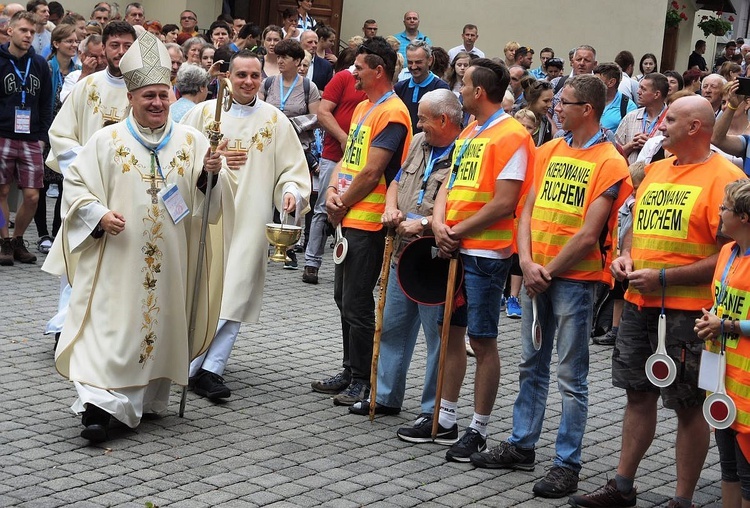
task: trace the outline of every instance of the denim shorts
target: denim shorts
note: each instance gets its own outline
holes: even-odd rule
[[[639,310],[637,306],[626,301],[612,357],[612,381],[614,386],[630,390],[660,393],[665,407],[671,409],[679,409],[702,406],[705,396],[705,391],[697,387],[701,355],[706,343],[699,339],[694,331],[695,319],[700,316],[700,312],[665,309],[667,327],[666,340],[667,353],[674,361],[677,368],[676,380],[670,386],[661,389],[651,384],[646,375],[645,366],[648,359],[656,350],[658,341],[657,326],[661,309],[646,307]]]
[[[461,254],[464,272],[463,289],[466,304],[455,309],[451,325],[467,326],[469,338],[480,339],[485,338],[496,339],[498,335],[498,324],[504,287],[511,264],[510,258],[501,260]]]

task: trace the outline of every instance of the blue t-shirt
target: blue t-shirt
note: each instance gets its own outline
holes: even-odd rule
[[[600,121],[600,125],[605,128],[614,131],[616,131],[624,115],[621,115],[621,102],[623,99],[622,93],[618,91],[614,99],[610,104],[606,105]],[[635,102],[629,99],[626,110],[626,114],[637,109]]]

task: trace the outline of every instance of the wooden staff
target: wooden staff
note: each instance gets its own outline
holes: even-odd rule
[[[373,340],[373,349],[371,365],[371,372],[370,381],[371,385],[369,411],[369,418],[371,422],[374,420],[376,404],[377,386],[377,373],[383,322],[383,318],[386,294],[391,264],[391,259],[394,247],[394,237],[395,233],[392,228],[388,228],[385,243],[382,264],[380,274],[380,283],[378,295],[378,304],[376,314],[375,330]]]
[[[435,398],[431,436],[433,440],[437,437],[439,421],[439,415],[441,400],[446,357],[450,331],[450,323],[453,312],[456,274],[458,267],[458,260],[457,253],[454,253],[450,260],[446,288],[446,296],[444,309],[439,358],[438,374]]]
[[[200,289],[203,267],[203,260],[205,253],[205,244],[210,206],[211,193],[213,185],[213,175],[207,173],[205,196],[200,235],[199,240],[198,257],[192,297],[190,319],[188,333],[189,361],[192,356],[191,348],[194,340]],[[211,123],[207,133],[210,144],[211,153],[215,153],[223,136],[220,130],[222,110],[228,111],[232,104],[231,85],[227,78],[220,78],[214,119]],[[179,411],[179,416],[183,418],[186,403],[187,391],[187,384],[182,389]]]

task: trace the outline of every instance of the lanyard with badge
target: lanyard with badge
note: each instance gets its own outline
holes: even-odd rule
[[[167,133],[163,140],[154,148],[149,147],[138,134],[133,126],[130,118],[126,118],[126,125],[130,133],[142,146],[148,150],[151,156],[151,186],[146,192],[151,195],[151,204],[158,204],[157,197],[161,198],[175,225],[178,223],[189,213],[189,208],[180,193],[177,185],[173,183],[167,184],[162,169],[158,156],[158,152],[170,141],[173,133],[173,122],[170,121]],[[157,191],[155,184],[157,173],[165,185],[162,189]]]
[[[454,141],[441,153],[437,155],[434,154],[435,148],[431,148],[429,160],[426,166],[417,202],[417,206],[421,206],[426,191],[428,180],[433,170],[435,163],[439,160],[443,159],[454,147],[456,141]]]
[[[284,91],[284,80],[283,76],[279,76],[280,97],[280,101],[279,110],[284,111],[285,109],[285,105],[289,98],[299,79],[299,74],[297,74],[293,82],[286,93],[286,95]]]
[[[384,95],[374,103],[358,122],[351,134],[347,142],[347,149],[354,146],[359,135],[359,133],[364,123],[373,110],[390,98],[394,93],[393,89]],[[353,177],[351,174],[340,172],[338,182],[338,190],[339,194],[343,195],[351,184]]]
[[[604,137],[604,133],[600,130],[579,149],[586,149],[602,141]],[[568,146],[572,148],[573,135],[571,131],[565,134],[564,138]]]
[[[505,113],[503,108],[499,108],[493,115],[491,115],[483,125],[477,129],[473,135],[465,140],[457,157],[451,174],[448,186],[448,190],[452,189],[463,157],[467,149],[473,140],[479,136],[482,132],[496,121],[499,117]]]
[[[21,81],[21,105],[15,108],[15,125],[14,132],[18,134],[30,134],[31,118],[31,110],[26,108],[26,96],[27,92],[25,87],[30,73],[31,57],[28,57],[25,73],[22,75],[19,69],[13,59],[9,59],[12,65],[15,73]]]

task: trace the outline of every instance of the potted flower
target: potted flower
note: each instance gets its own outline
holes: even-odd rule
[[[732,29],[732,23],[734,19],[731,15],[728,19],[724,19],[721,15],[715,16],[707,16],[703,15],[697,26],[703,31],[705,36],[714,35],[719,36],[723,36]]]
[[[667,28],[677,28],[682,21],[686,21],[688,18],[685,12],[681,11],[679,3],[675,0],[671,2],[671,3],[666,13],[665,26]],[[684,9],[686,5],[682,5],[682,9]]]

